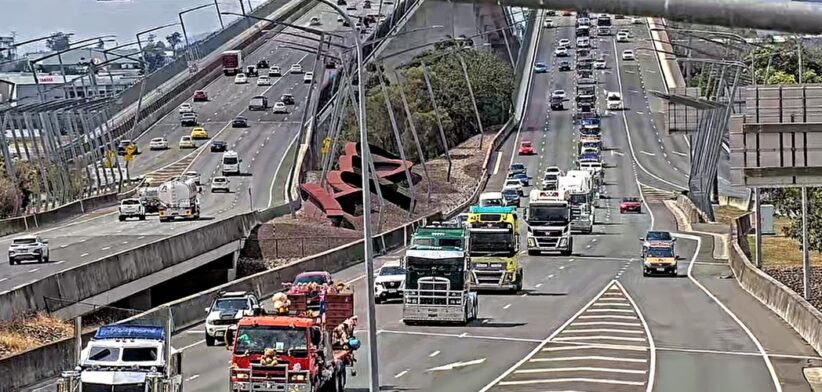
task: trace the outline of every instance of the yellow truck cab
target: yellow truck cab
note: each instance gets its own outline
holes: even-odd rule
[[[511,290],[516,292],[522,290],[523,270],[518,264],[519,242],[519,235],[518,218],[515,207],[486,207],[474,206],[470,208],[466,223],[469,234],[468,249],[471,264],[472,280],[472,287],[478,290]]]
[[[648,247],[643,256],[643,276],[648,276],[657,273],[669,274],[673,276],[677,276],[677,262],[679,258],[674,253],[673,243],[668,241],[661,241],[659,242],[651,242]]]

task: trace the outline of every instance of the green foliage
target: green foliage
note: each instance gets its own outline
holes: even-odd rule
[[[59,51],[64,50],[69,48],[70,42],[70,36],[62,32],[54,32],[46,41],[46,45],[50,50],[55,51]]]
[[[768,201],[774,205],[777,212],[792,219],[789,226],[784,229],[784,234],[800,243],[799,247],[801,248],[802,233],[801,218],[801,190],[797,188],[772,189],[768,195]],[[822,251],[822,188],[808,188],[808,206],[807,210],[808,214],[808,238],[809,250],[816,251]]]
[[[404,70],[402,77],[409,110],[426,158],[436,157],[444,152],[436,116],[427,88],[421,62],[426,64],[448,147],[452,147],[478,133],[479,129],[464,72],[452,45],[426,52],[415,58]],[[491,52],[466,49],[457,52],[463,57],[476,100],[483,126],[487,128],[503,124],[508,119],[511,99],[514,88],[514,76],[509,64]],[[370,72],[367,81],[366,116],[370,143],[397,154],[398,148],[393,133],[389,114],[376,72]],[[390,103],[393,109],[407,158],[417,162],[419,158],[397,84],[395,74],[391,72],[384,75]],[[358,129],[353,113],[349,110],[342,136],[344,140],[359,141]]]
[[[771,73],[767,81],[767,84],[772,85],[789,85],[796,84],[796,80],[794,75],[781,71],[778,71]]]
[[[165,44],[161,41],[156,41],[156,36],[150,34],[147,39],[148,43],[143,46],[143,51],[145,55],[145,60],[149,69],[148,74],[165,65],[166,59],[164,52],[167,49]]]

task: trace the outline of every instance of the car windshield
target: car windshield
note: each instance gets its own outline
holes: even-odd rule
[[[139,200],[135,200],[130,199],[126,200],[123,200],[122,204],[125,205],[136,205],[140,204]]]
[[[518,197],[519,195],[518,191],[516,189],[512,188],[507,188],[502,191],[502,194],[507,197],[510,198]]]
[[[189,141],[191,140],[190,136],[184,136],[180,139],[183,141]]]
[[[37,242],[35,238],[20,238],[22,239],[17,239],[13,240],[13,244],[17,245],[24,244],[33,244]]]
[[[669,258],[674,257],[673,253],[673,249],[666,247],[656,247],[652,248],[649,248],[647,252],[647,256],[650,257]]]
[[[506,181],[505,186],[510,186],[519,187],[521,184],[519,180],[515,179],[510,179]]]
[[[163,139],[159,138],[154,138],[156,139],[152,139],[152,142],[158,143],[163,142]]]
[[[638,198],[632,197],[626,197],[628,198],[624,198],[623,201],[626,202],[634,203],[639,201]]]
[[[531,142],[529,142],[525,141],[527,142],[522,142],[521,146],[522,145],[524,147],[529,147],[531,146]]]
[[[227,180],[225,178],[217,177],[218,178],[214,178],[213,181],[215,183],[225,183]]]
[[[237,164],[238,162],[238,158],[234,157],[226,157],[223,159],[223,163],[226,164],[230,165]]]
[[[212,307],[212,311],[227,312],[231,312],[235,313],[240,310],[248,309],[248,300],[245,298],[227,298],[225,299],[218,299]]]
[[[303,357],[307,356],[307,338],[305,329],[296,328],[265,326],[245,326],[238,329],[234,353],[263,353],[265,349],[270,348],[275,349],[277,353],[289,353],[293,356],[298,357]],[[293,351],[303,351],[302,353]]]
[[[319,275],[302,275],[297,277],[294,282],[295,285],[306,283],[314,283],[321,284],[326,283],[326,279],[325,275],[317,274]]]
[[[383,267],[380,271],[379,276],[387,276],[404,275],[405,273],[405,269],[401,267],[397,266],[389,266],[385,267]]]
[[[672,238],[669,232],[659,231],[650,231],[646,233],[645,239],[648,241],[668,241],[672,240]]]

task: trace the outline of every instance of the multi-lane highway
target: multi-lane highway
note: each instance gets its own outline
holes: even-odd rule
[[[101,210],[64,225],[36,232],[50,240],[51,260],[46,264],[26,264],[11,266],[3,260],[0,264],[0,293],[79,265],[206,224],[213,220],[249,211],[251,202],[255,208],[264,208],[284,201],[284,187],[291,163],[290,158],[299,129],[309,83],[304,82],[303,74],[288,74],[291,64],[300,63],[305,71],[311,71],[314,56],[283,46],[291,44],[316,45],[304,37],[307,33],[288,27],[282,33],[267,38],[265,43],[243,60],[253,66],[263,57],[272,65],[280,65],[283,77],[273,78],[271,86],[256,86],[256,78],[249,78],[249,84],[234,84],[234,77],[219,77],[205,88],[210,101],[193,103],[198,119],[210,134],[208,142],[199,141],[197,150],[179,150],[176,145],[181,136],[189,134],[192,127],[181,127],[176,108],[137,139],[141,154],[134,159],[132,173],[143,174],[161,168],[192,154],[178,170],[195,170],[200,173],[204,189],[201,205],[203,217],[200,221],[160,223],[154,215],[143,221],[118,222],[115,208]],[[210,153],[208,143],[214,140],[223,140],[241,156],[243,175],[230,177],[232,193],[211,194],[208,190],[209,179],[215,174],[219,175],[221,153]],[[294,24],[308,27],[311,17],[320,17],[320,24],[311,28],[351,35],[351,30],[337,21],[337,15],[328,6],[320,4],[299,18]],[[272,105],[285,93],[293,94],[296,104],[288,106],[289,114],[273,114],[270,109],[265,112],[247,110],[251,96],[266,95]],[[155,137],[167,137],[171,149],[163,151],[149,151],[149,140]],[[250,128],[231,128],[231,120],[238,115],[248,117]],[[358,10],[347,11],[352,15],[366,15],[377,11],[362,8],[361,1],[355,1]],[[14,236],[0,238],[0,249],[6,249]],[[391,5],[385,5],[383,12],[391,12]],[[321,66],[322,72],[332,72]]]
[[[730,279],[717,279],[730,274],[726,264],[712,259],[710,239],[685,235],[679,238],[676,249],[681,258],[678,277],[644,278],[640,270],[638,238],[650,227],[676,231],[674,218],[654,195],[641,193],[639,183],[673,191],[677,180],[674,159],[670,165],[651,154],[664,148],[677,148],[677,141],[659,140],[649,123],[642,82],[636,76],[636,67],[615,57],[631,44],[614,46],[613,37],[600,37],[595,54],[607,57],[608,69],[597,72],[599,103],[604,106],[604,90],[622,91],[629,108],[603,118],[606,170],[606,196],[598,209],[594,234],[576,236],[574,254],[568,257],[519,255],[525,270],[524,291],[517,295],[480,294],[478,320],[467,326],[405,326],[401,321],[401,304],[393,303],[378,306],[377,315],[381,378],[384,390],[464,391],[526,391],[549,390],[630,391],[650,390],[649,384],[660,391],[744,390],[748,391],[809,390],[800,373],[804,362],[816,354],[784,323]],[[560,27],[541,32],[536,60],[549,64],[549,73],[534,75],[524,123],[495,158],[499,164],[487,189],[500,189],[508,163],[521,161],[536,179],[547,166],[573,167],[577,138],[570,111],[551,111],[546,96],[556,88],[574,94],[575,72],[558,72],[553,52],[558,39],[574,39],[573,19],[554,17]],[[226,390],[228,353],[223,347],[205,347],[201,324],[174,337],[174,347],[183,348],[187,391]],[[340,272],[336,279],[352,282],[356,296],[356,311],[364,322],[366,289],[361,266]],[[625,216],[617,210],[621,196],[646,196],[645,213]],[[357,376],[349,378],[348,391],[367,390],[366,346],[360,350]],[[534,156],[516,156],[516,148],[521,140],[532,140],[538,153]],[[634,37],[642,33],[643,26],[618,26],[632,30]],[[400,256],[401,252],[377,259],[377,265]]]

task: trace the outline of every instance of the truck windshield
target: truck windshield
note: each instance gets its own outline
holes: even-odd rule
[[[236,312],[248,308],[248,303],[246,299],[242,298],[234,298],[230,299],[218,299],[212,307],[212,311],[227,312]]]
[[[492,253],[499,256],[506,256],[514,251],[514,233],[511,231],[503,233],[499,232],[481,232],[471,231],[471,240],[469,246],[471,255],[481,256],[482,255]]]
[[[563,207],[545,206],[537,206],[531,205],[529,208],[528,222],[533,222],[568,223],[568,218],[569,210]]]
[[[287,354],[291,349],[291,356],[307,356],[307,335],[305,329],[269,326],[244,326],[239,328],[233,353],[241,355],[247,353],[258,354],[262,354],[266,348],[274,348],[278,353]],[[299,353],[294,351],[302,351],[303,355]]]
[[[569,198],[570,203],[574,205],[578,205],[580,204],[587,203],[588,199],[587,194],[583,194],[577,193],[575,194],[571,194]]]
[[[655,248],[649,248],[646,253],[648,257],[669,258],[674,257],[672,248],[666,248],[659,247]]]
[[[223,159],[223,164],[228,165],[234,165],[238,163],[238,158],[234,157],[227,157]]]
[[[464,285],[464,278],[465,262],[463,258],[427,259],[428,258],[406,257],[406,263],[407,267],[406,284],[406,289],[415,289],[419,288],[419,279],[427,277],[442,277],[448,279],[453,289],[461,289]]]

